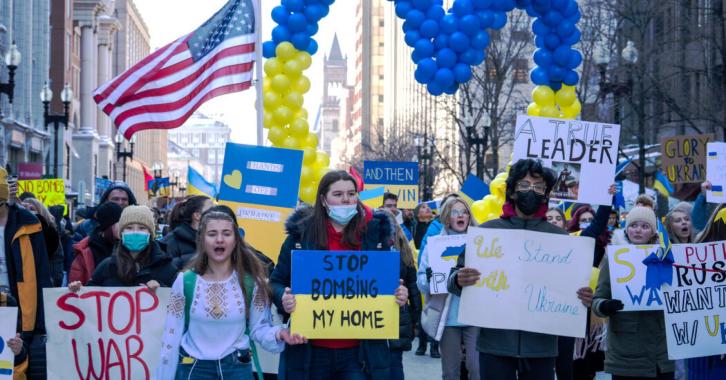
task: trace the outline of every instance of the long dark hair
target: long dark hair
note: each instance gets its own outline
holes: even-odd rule
[[[703,231],[700,232],[695,240],[697,243],[718,241],[726,239],[726,222],[716,218],[726,207],[726,204],[719,204],[710,217]]]
[[[184,223],[191,224],[194,213],[201,211],[209,197],[202,195],[195,195],[187,198],[183,201],[176,204],[172,209],[168,217],[168,223],[171,230]]]
[[[323,204],[324,199],[332,184],[339,181],[350,181],[358,192],[356,180],[346,171],[339,170],[329,172],[322,177],[316,195],[316,202],[313,208],[313,230],[305,232],[314,235],[306,238],[315,243],[318,249],[328,249],[328,226],[329,218],[326,210]],[[366,211],[358,198],[357,204],[358,214],[344,227],[343,234],[342,243],[351,247],[356,247],[360,246],[360,236],[363,232],[366,226],[365,219]]]
[[[156,244],[151,238],[145,249],[136,254],[136,258],[122,243],[117,244],[115,252],[117,275],[121,281],[123,283],[128,286],[134,286],[139,284],[134,283],[138,272],[137,267],[144,267],[150,263],[152,250],[152,245]],[[123,235],[123,229],[118,234]],[[154,231],[148,231],[151,233]]]
[[[262,265],[250,248],[241,237],[235,220],[228,213],[220,211],[208,211],[203,215],[197,235],[197,253],[186,267],[192,270],[200,276],[206,273],[209,268],[209,261],[207,253],[205,249],[205,237],[209,221],[214,220],[218,220],[227,221],[231,223],[236,242],[234,250],[231,255],[231,261],[233,268],[237,273],[239,285],[246,300],[253,295],[248,293],[245,287],[244,280],[247,275],[251,276],[254,280],[257,287],[257,296],[254,300],[255,305],[263,307],[269,303],[271,292],[267,280],[266,273]],[[249,318],[249,311],[246,307],[246,314]]]

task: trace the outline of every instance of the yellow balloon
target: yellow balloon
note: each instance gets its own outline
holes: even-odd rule
[[[541,108],[540,115],[541,117],[558,118],[559,118],[560,114],[560,111],[553,105],[549,105]]]
[[[316,159],[316,165],[319,167],[324,168],[328,168],[328,167],[330,163],[330,158],[328,154],[326,152],[318,151]]]
[[[489,221],[491,220],[498,219],[500,214],[502,213],[490,213],[485,217],[485,221]]]
[[[582,106],[579,100],[575,99],[571,106],[562,108],[562,112],[565,117],[569,119],[573,119],[579,115],[581,111]]]
[[[484,216],[486,215],[485,211],[484,202],[483,200],[478,200],[473,203],[471,207],[471,212],[477,222],[482,223],[483,221]]]
[[[553,90],[548,86],[541,85],[535,87],[532,93],[533,100],[541,107],[543,108],[546,106],[554,106],[555,102],[555,94]]]
[[[316,171],[315,180],[319,182],[319,181],[326,173],[330,171],[330,169],[326,166],[324,167],[316,167]],[[321,153],[324,153],[319,151],[318,150],[317,157],[319,158]]]
[[[267,129],[269,129],[274,123],[272,114],[269,112],[264,112],[263,115],[263,127]]]
[[[284,67],[284,71],[287,76],[291,78],[295,78],[299,77],[302,73],[302,67],[299,61],[293,59],[286,62],[285,61]]]
[[[274,119],[276,122],[284,125],[289,123],[292,119],[293,118],[293,114],[292,110],[285,106],[281,106],[276,109],[275,110],[273,114]]]
[[[306,140],[304,140],[307,136],[309,129],[308,123],[305,119],[295,118],[290,124],[290,135],[302,140],[301,141],[303,146],[307,146],[305,144]]]
[[[306,146],[304,148],[303,165],[312,165],[315,163],[316,157],[316,149],[312,147]]]
[[[295,57],[295,58],[300,64],[303,70],[304,70],[308,69],[311,65],[312,64],[312,60],[311,56],[308,52],[304,51],[298,51]]]
[[[283,128],[276,126],[275,126],[269,129],[268,136],[269,141],[273,143],[273,145],[279,146],[282,142],[287,137],[287,133],[286,132]]]
[[[263,93],[263,100],[264,108],[269,111],[273,111],[281,105],[282,100],[278,93],[271,91]]]
[[[282,72],[283,70],[283,64],[276,58],[270,58],[265,62],[264,66],[264,70],[265,74],[269,76],[273,76]]]
[[[318,143],[319,143],[317,134],[313,133],[308,133],[308,134],[305,139],[304,146],[310,148],[317,149]]]
[[[291,84],[290,79],[286,75],[282,74],[278,74],[273,76],[271,80],[271,88],[275,91],[283,94],[288,92]]]
[[[292,91],[285,98],[285,105],[290,108],[294,110],[298,110],[299,109],[303,106],[304,100],[303,95],[299,93]]]
[[[300,179],[301,183],[307,183],[311,181],[312,181],[315,171],[313,168],[308,165],[303,165],[301,169],[301,174]]]
[[[561,107],[570,107],[577,98],[576,93],[574,87],[568,86],[563,86],[556,94],[556,103]]]
[[[534,103],[530,103],[527,108],[527,114],[530,116],[539,116],[540,114],[541,109],[539,105],[537,103],[533,102]]]
[[[292,90],[302,94],[306,93],[310,90],[311,84],[309,78],[303,75],[295,79],[292,83]]]
[[[278,58],[285,62],[291,59],[296,56],[297,49],[289,42],[286,41],[278,44],[275,51],[277,59]]]
[[[281,145],[285,148],[290,149],[298,149],[299,147],[299,143],[297,139],[295,137],[291,136],[287,136],[283,141]]]
[[[316,196],[317,186],[308,185],[306,186],[301,186],[299,193],[299,198],[304,202],[308,204],[313,205],[314,204],[316,199],[315,198]]]

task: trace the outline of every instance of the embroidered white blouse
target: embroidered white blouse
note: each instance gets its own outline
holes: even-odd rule
[[[246,305],[236,271],[226,281],[205,281],[201,276],[197,276],[193,299],[190,309],[190,322],[187,330],[184,334],[185,302],[183,273],[179,274],[172,287],[162,342],[161,356],[156,378],[160,380],[174,379],[180,356],[180,346],[191,357],[203,360],[214,360],[221,359],[239,349],[250,349],[249,338],[245,333],[246,327],[245,309]],[[260,344],[265,350],[272,352],[281,352],[285,347],[284,341],[277,341],[276,334],[282,327],[272,325],[269,303],[262,305],[255,302],[258,288],[254,287],[250,313],[250,337]]]

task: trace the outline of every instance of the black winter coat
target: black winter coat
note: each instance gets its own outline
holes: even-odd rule
[[[401,351],[408,351],[412,349],[412,342],[415,336],[414,331],[414,327],[419,321],[422,309],[422,304],[421,295],[416,284],[417,276],[416,268],[412,266],[406,266],[402,260],[400,264],[400,278],[404,280],[404,284],[407,288],[409,293],[409,300],[408,304],[400,308],[399,325],[399,339],[389,341],[390,350]]]
[[[196,243],[197,231],[192,228],[189,224],[185,223],[178,226],[161,240],[160,244],[167,254],[172,257],[174,265],[180,270],[187,264],[196,253]]]
[[[172,258],[161,250],[157,242],[151,240],[150,244],[151,250],[151,257],[148,264],[139,269],[133,281],[128,283],[119,278],[117,271],[117,257],[113,255],[103,260],[94,271],[91,279],[86,286],[116,287],[133,286],[137,286],[140,284],[146,284],[148,281],[155,280],[163,287],[171,287],[176,278],[177,273],[177,269],[172,263]]]

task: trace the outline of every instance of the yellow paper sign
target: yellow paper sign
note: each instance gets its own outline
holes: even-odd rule
[[[62,205],[64,208],[64,215],[67,215],[67,206],[65,200],[65,188],[63,179],[43,179],[41,180],[22,180],[18,181],[18,195],[27,192],[33,193],[37,199],[47,207],[58,205]]]

